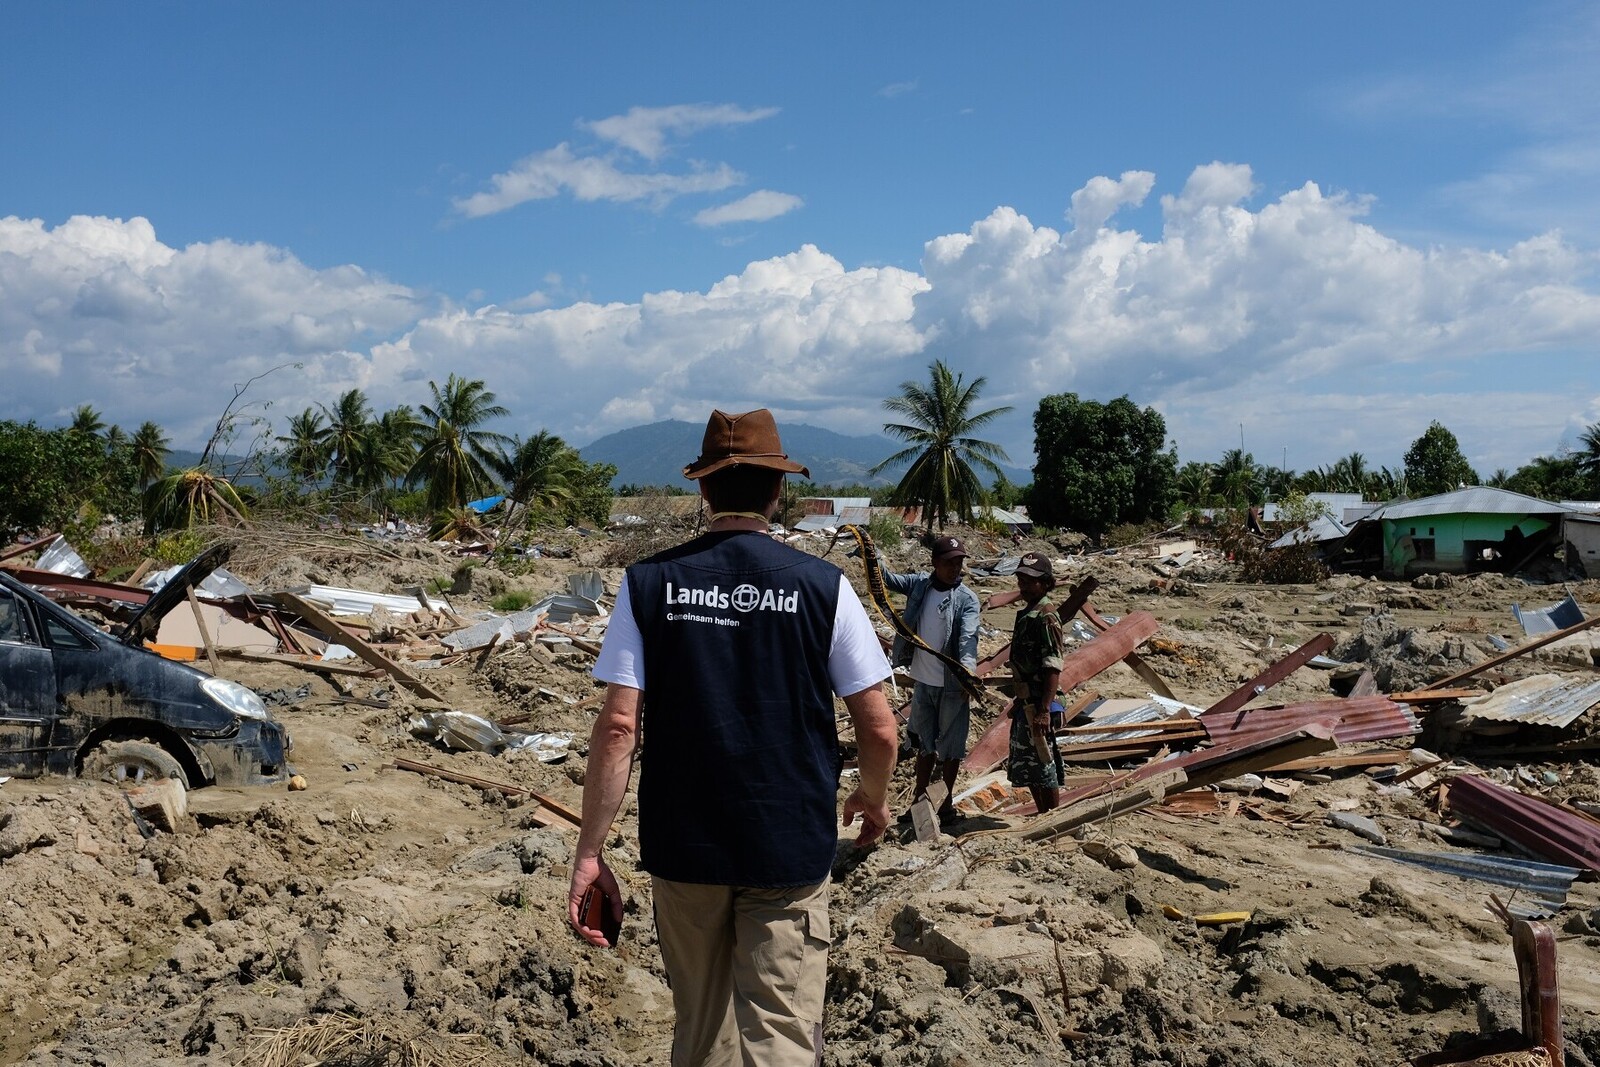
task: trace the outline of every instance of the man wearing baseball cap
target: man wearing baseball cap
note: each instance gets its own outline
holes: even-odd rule
[[[1061,624],[1049,596],[1056,583],[1050,558],[1033,551],[1022,556],[1015,573],[1024,605],[1016,617],[1009,655],[1015,686],[1007,773],[1012,785],[1029,788],[1039,813],[1054,809],[1059,802],[1061,772],[1051,725],[1051,706],[1057,690],[1062,662],[1063,642]]]
[[[913,801],[925,795],[936,765],[948,790],[938,815],[942,825],[950,826],[956,817],[953,801],[954,787],[967,746],[970,723],[969,697],[947,663],[897,634],[891,654],[891,665],[908,668],[914,682],[908,729],[917,746]],[[963,664],[970,673],[976,670],[980,605],[976,594],[961,581],[967,552],[959,538],[941,535],[931,543],[932,573],[883,573],[885,588],[907,595],[904,617],[909,628],[928,646]]]
[[[651,878],[653,910],[676,1013],[671,1062],[674,1066],[819,1063],[829,941],[828,888],[837,841],[836,800],[841,767],[833,697],[841,696],[857,732],[859,784],[843,803],[843,825],[862,819],[859,847],[876,842],[888,824],[887,792],[896,750],[896,725],[880,686],[890,669],[862,605],[837,567],[768,536],[785,473],[809,473],[785,454],[769,410],[712,413],[699,457],[683,473],[697,482],[711,513],[706,534],[628,567],[593,674],[607,684],[605,702],[593,730],[584,785],[582,823],[569,891],[569,919],[582,937],[596,945],[608,945],[605,932],[587,925],[579,905],[592,885],[609,895],[615,920],[624,917],[619,887],[601,852],[627,788],[641,722],[649,741],[638,788],[640,862]]]

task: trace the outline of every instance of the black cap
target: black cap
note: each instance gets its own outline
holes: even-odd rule
[[[1049,558],[1037,553],[1030,552],[1022,556],[1016,570],[1017,574],[1040,578],[1053,578],[1053,568]]]

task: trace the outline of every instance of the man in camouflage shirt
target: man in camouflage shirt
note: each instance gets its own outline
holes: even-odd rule
[[[1063,642],[1061,624],[1049,595],[1056,584],[1050,559],[1035,552],[1024,555],[1015,573],[1024,604],[1014,623],[1010,657],[1017,697],[1012,706],[1008,774],[1011,784],[1029,788],[1039,813],[1051,810],[1058,806],[1061,770],[1051,727],[1051,708],[1061,675]]]

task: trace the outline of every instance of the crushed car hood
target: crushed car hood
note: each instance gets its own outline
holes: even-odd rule
[[[117,639],[128,645],[139,647],[147,640],[153,640],[165,615],[186,599],[188,587],[199,583],[227,561],[231,554],[233,545],[220,542],[197,555],[158,590],[153,593],[149,600],[116,635]]]

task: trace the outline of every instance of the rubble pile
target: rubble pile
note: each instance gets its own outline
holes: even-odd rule
[[[1557,932],[1567,1064],[1600,1061],[1600,855],[1591,855],[1600,787],[1592,756],[1600,699],[1592,629],[1537,639],[1518,631],[1509,606],[1538,607],[1555,596],[1498,574],[1385,583],[1343,576],[1304,586],[1237,586],[1214,551],[1173,540],[1099,553],[966,531],[978,596],[999,602],[1015,585],[1006,564],[1027,549],[1054,555],[1062,589],[1091,583],[1083,611],[1064,621],[1078,663],[1114,644],[1110,666],[1072,677],[1058,745],[1070,769],[1062,809],[1039,817],[993,766],[1006,697],[996,688],[975,714],[971,755],[956,789],[965,819],[859,852],[842,838],[836,866],[825,1063],[858,1065],[1017,1063],[1274,1065],[1306,1059],[1388,1066],[1523,1023],[1510,928],[1534,920]],[[538,557],[479,559],[455,547],[371,537],[375,551],[243,550],[229,564],[244,593],[196,592],[153,644],[263,694],[293,737],[292,760],[306,787],[194,788],[170,829],[156,828],[111,784],[53,776],[0,783],[0,1063],[258,1063],[316,1032],[373,1062],[423,1046],[440,1062],[616,1065],[666,1062],[672,1011],[651,923],[648,877],[638,870],[632,794],[607,848],[628,900],[620,948],[586,948],[566,927],[566,897],[586,740],[602,691],[588,674],[626,563],[606,538],[564,534]],[[860,564],[830,535],[784,535],[839,564],[865,596]],[[980,658],[1005,648],[1013,607],[985,606]],[[922,570],[927,551],[911,539],[883,550],[886,569]],[[1569,587],[1581,605],[1600,600],[1600,581]],[[901,766],[893,806],[909,803],[909,766]]]

